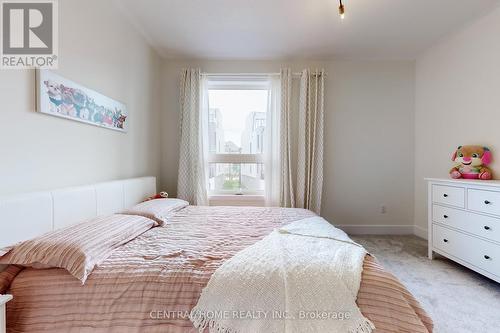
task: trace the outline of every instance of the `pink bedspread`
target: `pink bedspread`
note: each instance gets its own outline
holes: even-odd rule
[[[189,206],[175,214],[164,227],[153,228],[118,249],[93,271],[84,285],[62,269],[34,270],[10,266],[7,271],[0,273],[0,293],[7,291],[15,297],[7,306],[7,332],[196,332],[187,316],[213,272],[226,260],[241,250],[260,240],[280,225],[313,215],[310,211],[298,209],[223,207],[203,207]],[[392,275],[388,273],[371,257],[366,256],[362,280],[357,302],[364,315],[371,319],[377,328],[375,333],[388,332],[432,332],[432,321],[414,298]]]

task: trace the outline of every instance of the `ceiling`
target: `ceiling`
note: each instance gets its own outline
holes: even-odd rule
[[[343,58],[390,59],[413,59],[420,53],[447,35],[488,12],[500,4],[499,0],[345,0],[346,18],[342,21],[338,14],[338,0],[127,0],[116,0],[115,3],[140,31],[160,54],[167,58],[250,59],[287,59],[298,58],[323,59],[335,57]]]

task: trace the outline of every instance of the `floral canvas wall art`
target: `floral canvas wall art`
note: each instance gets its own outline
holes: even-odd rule
[[[93,125],[120,131],[126,131],[128,123],[128,115],[125,105],[117,101],[74,82],[64,78],[48,70],[37,70],[37,111],[43,113],[82,122]]]

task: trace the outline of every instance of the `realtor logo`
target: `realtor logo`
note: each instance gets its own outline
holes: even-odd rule
[[[54,0],[32,0],[28,2],[22,1],[5,0],[1,2],[1,16],[2,20],[1,29],[1,68],[57,68],[57,2]]]

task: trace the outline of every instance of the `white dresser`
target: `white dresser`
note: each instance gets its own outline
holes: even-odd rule
[[[428,244],[429,258],[432,259],[434,251],[500,283],[500,181],[457,180],[445,179],[433,179],[428,180],[428,227],[429,233]]]

